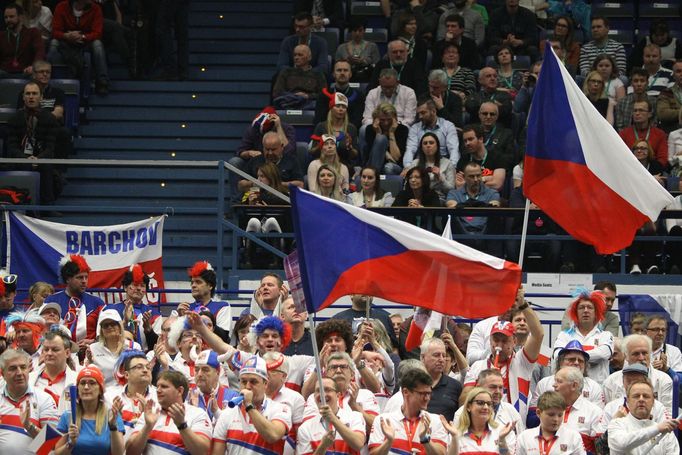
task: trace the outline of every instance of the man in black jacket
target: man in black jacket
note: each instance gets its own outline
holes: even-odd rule
[[[32,170],[40,173],[40,190],[41,204],[49,204],[54,202],[53,177],[53,165],[38,165],[37,160],[53,158],[54,153],[56,133],[58,125],[52,114],[41,109],[41,101],[42,97],[40,88],[36,82],[29,82],[24,86],[23,93],[24,107],[9,119],[7,143],[9,158],[26,158],[30,160],[36,160],[36,164],[26,165],[12,165],[11,170]]]

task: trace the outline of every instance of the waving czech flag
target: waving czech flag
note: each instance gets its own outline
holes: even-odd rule
[[[650,220],[655,220],[662,209],[674,199],[638,161],[617,133],[579,89],[548,43],[545,48],[542,70],[533,97],[528,123],[523,182],[524,194],[576,239],[594,246],[599,254],[610,254],[630,246],[637,230]]]
[[[431,309],[444,314],[468,317],[486,317],[501,314],[513,304],[521,278],[521,268],[516,264],[499,259],[417,227],[368,210],[315,195],[307,191],[291,186],[292,213],[304,293],[308,311],[316,312],[330,305],[342,296],[353,294],[366,294],[405,304]]]

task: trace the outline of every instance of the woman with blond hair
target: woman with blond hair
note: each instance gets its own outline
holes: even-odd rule
[[[82,369],[77,377],[77,397],[70,397],[77,400],[76,409],[75,424],[70,412],[63,413],[57,426],[57,430],[63,433],[55,448],[55,455],[102,454],[121,455],[125,452],[123,436],[125,431],[121,413],[123,402],[120,397],[115,397],[110,408],[104,401],[104,378],[101,371],[92,365]]]
[[[307,172],[308,188],[313,192],[318,192],[318,187],[317,176],[322,165],[327,165],[335,173],[336,179],[336,184],[339,188],[340,193],[349,189],[349,175],[348,168],[341,163],[337,150],[336,138],[332,135],[324,134],[320,139],[321,153],[320,158],[313,161],[309,164]]]
[[[39,309],[43,303],[46,298],[54,293],[54,289],[53,286],[45,282],[39,281],[32,284],[28,291],[30,304],[27,311],[34,309]]]
[[[614,124],[614,112],[615,102],[609,99],[605,92],[605,81],[601,74],[597,70],[589,72],[583,84],[583,92],[600,114],[612,125]]]
[[[349,122],[348,108],[349,106],[349,100],[343,93],[337,92],[331,93],[324,89],[323,92],[328,98],[323,97],[317,102],[325,102],[327,98],[329,101],[329,108],[326,121],[318,123],[313,131],[313,137],[320,137],[324,134],[336,137],[338,149],[337,152],[342,163],[351,166],[357,161],[358,154],[357,145],[358,131],[355,125]],[[320,156],[322,146],[316,141],[312,141],[310,145],[310,154],[316,159]]]
[[[457,421],[450,423],[443,418],[441,420],[445,428],[452,437],[450,448],[456,445],[458,450],[448,450],[449,455],[461,454],[460,455],[478,452],[492,453],[505,455],[509,452],[510,448],[515,449],[516,439],[512,430],[516,422],[510,422],[501,427],[494,419],[495,411],[491,395],[487,390],[481,387],[475,387],[469,392],[463,405],[464,410]]]

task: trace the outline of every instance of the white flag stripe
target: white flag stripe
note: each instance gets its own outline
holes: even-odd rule
[[[382,230],[410,250],[443,252],[469,261],[483,263],[495,269],[500,270],[504,268],[505,261],[452,240],[444,241],[443,237],[411,224],[397,220],[375,212],[348,204],[319,196],[305,190],[301,191],[336,205],[349,213],[356,218]]]
[[[667,205],[672,202],[672,198],[665,188],[642,166],[615,130],[597,110],[581,91],[562,63],[558,62],[577,132],[587,165],[594,175],[638,210],[652,220],[656,220],[660,211]]]

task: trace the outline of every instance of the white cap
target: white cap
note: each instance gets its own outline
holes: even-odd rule
[[[108,320],[112,320],[118,323],[122,328],[122,320],[121,316],[117,311],[112,309],[101,311],[99,315],[97,324],[96,331],[97,336],[99,336],[101,331],[101,325],[103,321]]]
[[[42,315],[42,314],[46,309],[51,308],[56,310],[61,318],[62,308],[61,310],[61,305],[55,302],[51,302],[49,303],[44,303],[40,306],[38,310],[38,314]]]

